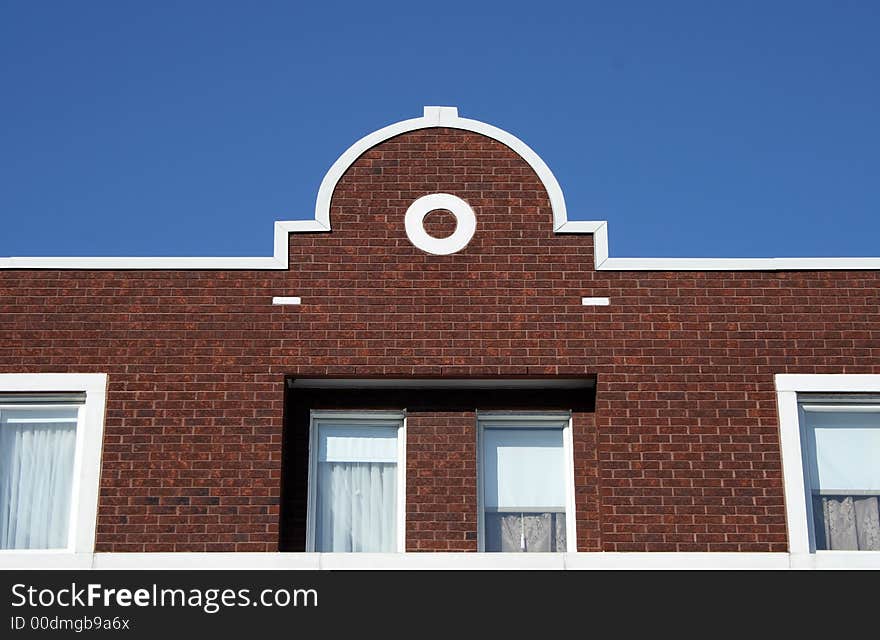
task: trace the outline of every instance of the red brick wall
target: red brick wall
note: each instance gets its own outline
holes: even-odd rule
[[[477,504],[475,415],[471,412],[438,412],[431,414],[408,414],[407,422],[407,551],[477,551]]]
[[[502,144],[469,132],[431,128],[394,137],[364,154],[339,182],[331,208],[332,233],[290,235],[291,270],[285,272],[159,271],[0,271],[0,372],[107,372],[110,377],[97,549],[101,551],[268,551],[278,549],[284,376],[428,376],[599,375],[595,415],[575,416],[578,546],[580,550],[783,551],[786,541],[773,375],[780,372],[880,373],[880,276],[877,272],[681,273],[593,272],[592,236],[553,234],[550,206],[542,185],[527,164]],[[409,421],[408,547],[414,549],[474,549],[476,532],[473,421],[462,414],[422,415]],[[404,235],[403,214],[414,198],[441,190],[467,199],[477,214],[477,232],[467,248],[451,256],[430,256],[413,247]],[[301,295],[302,307],[271,307],[272,295]],[[609,296],[611,307],[582,307],[580,296]],[[452,230],[441,218],[430,229],[439,236]]]

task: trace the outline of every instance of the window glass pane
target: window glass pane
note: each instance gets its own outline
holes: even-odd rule
[[[880,551],[880,500],[879,496],[851,495],[813,495],[813,513],[815,530],[816,548],[820,550],[863,550]]]
[[[544,428],[485,428],[483,435],[483,462],[484,504],[485,508],[537,510],[542,507],[563,510],[565,505],[564,459],[562,429]]]
[[[397,457],[397,427],[336,425],[319,423],[315,521],[315,550],[327,552],[392,552],[396,550]]]
[[[322,423],[319,432],[319,460],[323,462],[378,462],[397,463],[397,427],[360,427],[341,425],[331,425]]]
[[[804,412],[806,444],[804,449],[806,473],[811,500],[815,544],[817,550],[880,550],[880,504],[877,499],[880,492],[880,413],[855,405],[849,410],[845,407],[812,406],[805,403]]]
[[[0,410],[0,549],[50,549],[67,547],[70,527],[70,511],[76,438],[76,411],[72,409],[28,409]]]
[[[851,490],[880,492],[880,413],[870,412],[818,411],[805,410],[807,433],[811,489],[816,490],[846,493]]]
[[[557,552],[566,551],[566,527],[565,514],[561,512],[546,512],[542,513],[524,512],[485,512],[485,552]]]

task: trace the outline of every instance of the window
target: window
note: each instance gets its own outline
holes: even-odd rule
[[[799,567],[876,567],[880,556],[877,541],[877,501],[880,491],[880,374],[777,374],[775,378],[789,551]]]
[[[478,418],[480,481],[480,550],[491,552],[560,552],[575,549],[573,509],[570,421],[568,416],[479,413]]]
[[[804,476],[807,494],[808,519],[812,525],[812,538],[815,550],[880,551],[880,437],[880,397],[802,396],[798,399],[804,462]]]
[[[69,552],[91,552],[94,548],[107,377],[103,374],[0,374],[0,553]]]
[[[311,412],[307,550],[323,552],[392,552],[404,550],[405,483],[404,420],[402,413],[336,412]]]

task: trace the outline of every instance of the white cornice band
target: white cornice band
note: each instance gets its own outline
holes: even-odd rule
[[[274,228],[274,256],[268,257],[0,257],[0,269],[177,270],[285,270],[289,268],[288,238],[290,233],[330,232],[330,206],[333,193],[338,182],[350,166],[367,150],[391,138],[408,132],[427,128],[442,127],[471,131],[497,140],[521,156],[530,166],[542,182],[550,200],[554,232],[559,233],[594,235],[595,270],[608,271],[777,271],[802,270],[880,270],[880,257],[774,258],[611,258],[608,254],[608,226],[606,221],[569,220],[562,189],[549,167],[528,145],[508,132],[480,121],[459,117],[456,107],[427,106],[423,116],[394,123],[363,137],[346,150],[329,169],[319,187],[313,220],[276,221]]]

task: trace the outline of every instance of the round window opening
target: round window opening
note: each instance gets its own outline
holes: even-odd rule
[[[476,219],[472,208],[462,199],[454,195],[441,193],[427,195],[419,198],[411,204],[405,215],[405,227],[407,235],[413,245],[422,250],[435,255],[448,255],[459,251],[468,245],[476,230]]]

